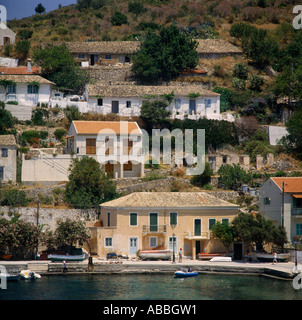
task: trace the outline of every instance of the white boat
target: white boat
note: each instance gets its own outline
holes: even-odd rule
[[[40,279],[41,277],[41,275],[37,273],[30,270],[23,270],[20,272],[20,276],[22,279],[29,280]]]
[[[230,257],[225,257],[221,256],[219,257],[214,257],[209,261],[212,262],[231,262],[232,260],[232,258]]]
[[[139,252],[139,257],[143,260],[170,260],[172,256],[173,252],[170,250],[143,250]]]
[[[260,262],[272,262],[273,260],[273,254],[265,253],[254,253],[255,258]],[[284,262],[289,260],[290,258],[290,254],[288,253],[280,253],[278,254],[277,255],[277,261],[280,262]]]
[[[52,261],[53,262],[60,261],[64,261],[64,260],[68,262],[73,261],[82,261],[86,259],[87,259],[87,255],[85,253],[81,255],[60,255],[52,254],[48,255],[48,259]]]

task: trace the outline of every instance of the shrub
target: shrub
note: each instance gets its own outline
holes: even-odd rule
[[[143,3],[142,3],[138,1],[132,1],[134,2],[129,2],[128,5],[128,11],[134,13],[136,15],[138,15],[146,11],[146,9],[144,7]]]
[[[110,22],[113,24],[111,25],[117,26],[121,26],[123,24],[127,24],[128,22],[127,16],[122,13],[117,11],[117,13],[116,11],[112,17],[111,16]]]
[[[16,189],[11,189],[3,192],[3,194],[1,198],[1,205],[6,206],[14,207],[17,206],[27,206],[28,202],[29,204],[29,199],[27,198],[25,193],[24,191],[20,191]]]
[[[62,129],[56,129],[54,133],[55,137],[57,140],[62,141],[62,139],[65,135],[66,134],[66,130]]]
[[[248,72],[249,72],[248,68],[244,65],[240,63],[239,63],[235,65],[234,64],[233,71],[233,77],[235,77],[243,80],[247,80],[248,78]]]

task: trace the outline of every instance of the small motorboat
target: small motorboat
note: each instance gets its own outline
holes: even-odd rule
[[[170,250],[143,250],[139,252],[139,257],[143,260],[171,260],[172,254],[173,252]]]
[[[85,254],[79,255],[62,255],[52,254],[48,255],[48,259],[52,261],[52,262],[65,261],[69,262],[74,261],[83,261],[89,257],[84,253]]]
[[[191,271],[190,269],[186,270],[182,268],[182,269],[179,270],[174,273],[174,275],[176,278],[193,277],[198,275],[198,272],[196,271]]]
[[[22,270],[20,273],[20,277],[25,280],[29,280],[40,279],[41,277],[41,275],[37,273],[30,270]]]
[[[0,273],[0,279],[3,278],[7,280],[8,281],[15,281],[19,280],[19,275],[14,275],[6,273]]]
[[[232,260],[232,258],[230,257],[226,257],[222,256],[220,257],[214,257],[209,261],[212,262],[231,262]]]

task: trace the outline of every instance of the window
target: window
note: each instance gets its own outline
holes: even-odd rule
[[[222,220],[222,224],[223,223],[229,224],[229,218],[223,218]]]
[[[105,55],[105,59],[112,59],[111,55],[109,54],[107,55]]]
[[[130,226],[137,226],[137,213],[130,213]]]
[[[296,235],[302,235],[302,224],[296,224]]]
[[[96,100],[98,101],[97,102],[98,106],[103,106],[103,100],[104,99],[100,98]]]
[[[8,85],[8,94],[16,94],[16,85]]]
[[[3,180],[4,178],[4,167],[0,167],[0,180]]]
[[[39,87],[36,85],[28,85],[27,88],[27,93],[30,94],[38,94],[39,92]]]
[[[1,156],[4,157],[8,157],[8,150],[9,149],[3,148],[1,150]]]
[[[88,155],[92,155],[96,154],[96,139],[86,139],[86,154]]]
[[[270,205],[270,198],[266,197],[263,199],[264,206],[265,205]]]
[[[110,212],[108,212],[107,215],[107,226],[110,227],[110,221],[111,223],[110,218]]]
[[[150,247],[157,247],[157,237],[150,237],[149,239],[149,243]]]
[[[206,102],[206,108],[211,108],[211,99],[207,99]]]
[[[175,98],[175,108],[176,110],[180,109],[181,105],[181,99],[177,98],[176,100]]]
[[[173,225],[177,225],[177,213],[175,212],[170,212],[170,225],[173,226]]]
[[[209,230],[211,230],[213,225],[215,225],[216,221],[216,219],[212,218],[210,218],[209,221]]]
[[[85,55],[80,53],[78,55],[79,60],[80,59],[84,59],[85,57]]]
[[[110,237],[106,237],[105,240],[105,247],[112,247],[112,242],[113,244],[112,239],[111,237]]]
[[[127,108],[131,108],[131,101],[126,101],[126,106]]]

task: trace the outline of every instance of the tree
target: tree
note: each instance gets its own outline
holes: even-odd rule
[[[38,48],[34,50],[33,58],[35,63],[42,67],[42,76],[55,83],[57,87],[61,88],[65,88],[72,89],[76,92],[82,93],[84,90],[86,84],[89,80],[89,73],[83,70],[75,64],[73,57],[68,49],[65,45],[56,46],[49,44],[43,49]]]
[[[25,60],[27,58],[30,48],[30,42],[27,40],[21,40],[16,43],[15,48],[17,54],[19,59]]]
[[[41,14],[45,12],[46,10],[44,6],[40,3],[39,3],[35,9],[35,12],[39,14]]]
[[[251,174],[250,174],[246,172],[241,168],[239,164],[235,164],[231,165],[227,164],[226,165],[222,165],[218,171],[219,177],[218,181],[220,185],[224,188],[229,189],[236,190],[242,186],[242,184],[248,183],[252,180]]]
[[[170,26],[162,29],[158,35],[153,31],[149,30],[140,48],[133,56],[132,61],[133,61],[132,70],[138,79],[144,82],[152,82],[160,80],[169,80],[177,76],[182,71],[186,69],[191,69],[195,68],[198,62],[198,55],[196,50],[197,46],[197,42],[192,40],[190,37],[181,32],[174,24]]]
[[[263,77],[260,76],[255,74],[251,74],[248,79],[249,89],[253,91],[260,92],[262,90],[261,88],[264,83]]]
[[[122,13],[118,11],[114,13],[110,20],[110,23],[111,21],[112,25],[117,26],[121,26],[123,24],[127,24],[128,22],[127,16]]]
[[[207,184],[210,183],[211,179],[212,174],[213,176],[213,171],[211,168],[209,163],[207,161],[205,164],[205,168],[203,173],[199,175],[195,175],[190,179],[191,184],[201,187],[202,187]]]
[[[234,65],[233,70],[233,77],[235,77],[243,80],[247,80],[249,71],[247,67],[241,63],[237,63],[239,64]]]
[[[37,247],[39,243],[39,238],[41,234],[41,227],[35,225],[31,223],[21,220],[11,219],[13,220],[0,219],[0,248],[5,252],[7,251],[13,255],[13,259],[22,259],[26,258],[30,251]]]
[[[211,232],[212,237],[221,241],[226,248],[227,253],[227,255],[229,251],[229,247],[233,242],[234,241],[232,229],[228,222],[224,222],[220,223],[218,220],[212,227]]]
[[[166,101],[160,100],[150,101],[148,100],[143,103],[140,116],[143,120],[147,122],[147,131],[151,133],[152,129],[157,127],[164,123],[170,115],[170,111],[167,109],[168,105]]]
[[[16,118],[12,116],[11,112],[5,109],[5,105],[3,101],[0,101],[0,134],[4,134],[7,133],[7,129],[13,128],[14,125],[17,119]]]
[[[85,156],[80,159],[74,159],[69,169],[70,173],[69,180],[66,184],[66,201],[76,208],[88,209],[89,208],[98,208],[100,203],[113,199],[116,195],[116,185],[111,179],[106,176],[99,163],[95,159]]]
[[[55,231],[53,236],[54,236],[56,247],[60,247],[66,246],[71,248],[75,241],[79,238],[89,239],[91,237],[89,231],[85,226],[84,222],[77,220],[66,219],[66,221],[63,221],[58,224],[58,226]]]

